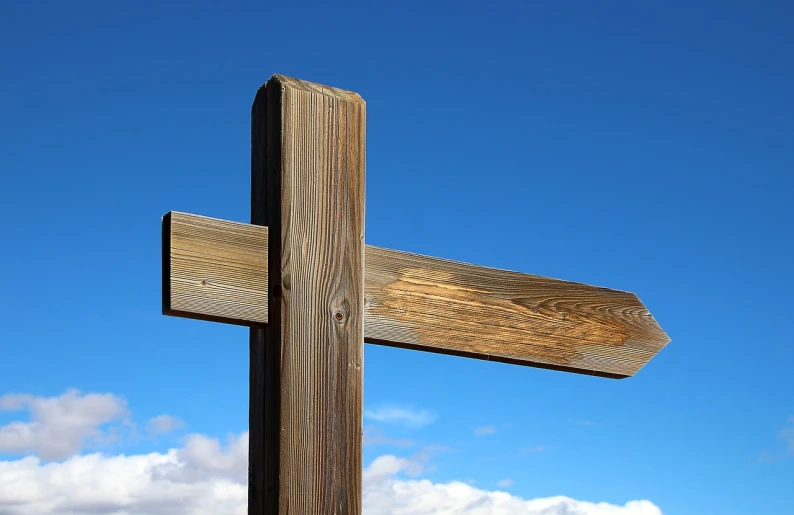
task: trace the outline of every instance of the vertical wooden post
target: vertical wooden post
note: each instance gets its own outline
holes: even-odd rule
[[[249,514],[361,514],[362,439],[365,131],[365,104],[358,94],[275,75],[258,92],[252,111],[252,224],[269,226],[269,272],[270,284],[268,325],[250,329],[250,395]]]

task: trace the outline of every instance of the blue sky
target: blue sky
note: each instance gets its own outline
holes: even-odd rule
[[[261,2],[28,2],[0,1],[0,267],[5,271],[0,298],[0,508],[26,466],[32,483],[47,484],[44,467],[101,452],[104,457],[176,453],[196,463],[220,441],[211,469],[224,475],[247,428],[247,331],[243,328],[165,317],[160,314],[160,217],[170,209],[248,222],[250,113],[254,92],[272,73],[279,73],[356,91],[367,101],[367,243],[386,247],[632,291],[643,300],[673,341],[635,377],[618,381],[372,346],[365,349],[366,467],[389,458],[388,485],[442,487],[459,480],[478,492],[504,491],[525,500],[560,496],[621,506],[645,499],[667,514],[794,514],[794,347],[791,334],[794,200],[794,8],[787,2],[444,2],[302,3],[300,7]],[[243,482],[236,471],[223,478]]]

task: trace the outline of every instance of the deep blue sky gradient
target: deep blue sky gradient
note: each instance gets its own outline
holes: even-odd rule
[[[247,338],[245,329],[160,316],[160,217],[171,209],[248,222],[249,212],[249,113],[255,90],[274,72],[357,91],[367,102],[367,243],[637,292],[673,341],[634,378],[617,381],[377,347],[366,346],[365,406],[402,405],[436,412],[438,421],[421,429],[382,427],[387,434],[438,446],[432,481],[470,480],[490,490],[504,476],[516,480],[510,492],[527,498],[563,494],[579,499],[619,503],[647,497],[669,514],[794,514],[794,458],[777,434],[794,413],[794,347],[792,337],[794,270],[794,4],[787,2],[384,2],[359,3],[183,2],[0,2],[0,269],[0,391],[57,395],[69,387],[123,395],[141,421],[165,411],[186,420],[187,430],[220,437],[247,427]],[[385,447],[366,448],[366,461],[385,452],[409,452]],[[475,427],[497,425],[495,435],[476,437]],[[131,443],[117,452],[148,450]],[[520,454],[538,445],[543,452]]]

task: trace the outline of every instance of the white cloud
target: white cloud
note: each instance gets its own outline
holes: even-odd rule
[[[365,471],[363,494],[364,512],[368,515],[424,515],[428,514],[441,515],[611,515],[662,515],[661,510],[648,500],[630,501],[622,506],[605,503],[595,503],[579,501],[562,496],[525,500],[504,492],[482,490],[462,482],[434,483],[426,479],[401,479],[394,476],[401,471],[410,472],[410,467],[416,466],[413,462],[390,456],[380,456]],[[377,469],[378,473],[368,475],[367,471]]]
[[[369,419],[384,423],[393,423],[415,428],[427,425],[435,421],[436,417],[435,413],[427,410],[415,410],[402,407],[386,406],[373,410],[369,410],[365,412],[365,417]]]
[[[501,488],[508,488],[514,485],[515,484],[514,480],[507,478],[497,481],[496,485]]]
[[[43,463],[32,457],[10,462],[0,462],[0,513],[8,515],[31,515],[45,513],[56,513],[66,515],[100,514],[115,515],[173,515],[245,514],[247,490],[243,482],[227,478],[222,474],[208,469],[203,480],[186,480],[177,474],[161,473],[190,468],[188,464],[180,462],[179,452],[173,450],[165,454],[154,453],[145,455],[108,457],[97,454],[74,457],[60,463]]]
[[[0,513],[7,515],[32,515],[41,513],[115,515],[176,515],[245,514],[247,490],[245,480],[247,461],[244,456],[248,441],[246,432],[221,445],[218,440],[199,435],[190,436],[184,448],[161,453],[127,456],[106,456],[95,454],[73,457],[60,463],[44,463],[33,456],[13,461],[0,461]],[[434,483],[426,479],[409,479],[424,471],[422,461],[387,455],[375,459],[363,472],[363,504],[366,515],[453,515],[513,514],[518,515],[661,515],[659,508],[649,501],[631,501],[622,506],[580,501],[561,496],[527,500],[503,492],[482,490],[461,482]]]
[[[363,471],[363,483],[366,490],[366,485],[378,484],[380,482],[387,480],[398,473],[403,472],[410,476],[419,476],[424,470],[424,464],[422,460],[415,459],[401,458],[391,455],[385,455],[377,458],[367,467]]]
[[[108,437],[107,424],[127,417],[126,403],[118,397],[108,394],[81,394],[76,391],[69,391],[58,397],[40,398],[28,395],[6,395],[0,398],[0,409],[10,411],[26,409],[31,412],[31,423],[14,422],[0,428],[0,450],[38,453],[40,457],[29,456],[13,461],[0,461],[0,512],[4,515],[31,515],[45,513],[65,515],[175,515],[246,514],[248,432],[229,436],[225,442],[199,434],[188,435],[183,446],[166,452],[132,455],[76,454],[84,443]],[[482,490],[462,482],[436,483],[418,477],[434,470],[429,457],[451,449],[440,447],[423,447],[411,458],[386,455],[375,458],[363,472],[363,511],[369,515],[401,514],[473,515],[496,514],[536,515],[661,515],[661,511],[649,501],[632,501],[622,506],[603,503],[595,504],[561,497],[527,500],[502,492]],[[166,430],[174,426],[176,419],[165,416],[149,420],[153,430]],[[382,413],[384,419],[419,422],[428,418],[414,411],[408,416]],[[506,478],[498,483],[501,487],[510,486]]]
[[[103,427],[112,422],[121,422],[127,415],[126,401],[112,394],[82,394],[76,390],[69,390],[59,396],[46,398],[23,394],[6,394],[0,398],[0,410],[9,411],[29,410],[32,419],[28,422],[15,421],[0,428],[0,452],[12,454],[24,454],[33,453],[46,460],[57,460],[65,458],[77,452],[85,445],[95,445],[115,440],[118,427]]]
[[[165,414],[151,418],[148,422],[146,428],[147,433],[155,435],[165,434],[184,427],[184,423],[178,418]]]
[[[496,433],[496,429],[495,427],[491,425],[492,426],[485,426],[477,428],[474,430],[474,434],[478,436],[488,435]]]
[[[220,440],[202,435],[194,434],[189,436],[184,447],[176,451],[177,464],[167,464],[157,468],[156,473],[159,478],[186,483],[197,483],[218,477],[232,480],[245,485],[247,478],[248,452],[248,431],[238,436],[230,435],[225,446],[221,446]]]

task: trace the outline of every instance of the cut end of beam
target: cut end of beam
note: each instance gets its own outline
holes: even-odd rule
[[[162,308],[165,315],[229,323],[240,325],[254,325],[267,323],[267,293],[268,289],[267,266],[267,227],[257,226],[176,212],[169,212],[162,219]]]

